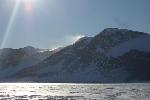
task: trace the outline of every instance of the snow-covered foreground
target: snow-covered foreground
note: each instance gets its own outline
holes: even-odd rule
[[[10,83],[4,84],[6,83],[1,83],[0,86],[0,99],[11,100],[19,100],[23,99],[32,100],[56,100],[97,100],[149,100],[150,98],[150,84],[148,83],[140,83],[122,84],[75,84],[55,83],[38,83],[40,84],[32,83]]]

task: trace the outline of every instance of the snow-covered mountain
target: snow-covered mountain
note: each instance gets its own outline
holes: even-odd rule
[[[52,51],[41,49],[36,48],[29,46],[26,47],[18,49],[5,48],[0,50],[0,80],[4,80],[8,77],[12,77],[10,76],[13,75],[18,71],[24,68],[27,68],[33,65],[37,64],[41,62],[55,52],[56,51]],[[44,52],[40,52],[42,51],[44,50]]]
[[[28,49],[25,50],[31,52],[29,53],[22,52],[22,50],[18,49],[13,50],[13,53],[10,53],[10,57],[3,58],[3,56],[9,54],[7,49],[2,50],[3,52],[0,61],[5,64],[1,65],[0,64],[0,68],[6,69],[7,71],[1,71],[0,70],[0,74],[2,81],[10,81],[41,82],[133,82],[150,81],[150,78],[147,76],[150,76],[150,35],[146,33],[142,32],[133,31],[125,29],[111,28],[105,29],[97,35],[93,37],[84,37],[80,39],[73,44],[55,51],[48,51],[40,52],[40,49],[35,49],[35,51]],[[13,69],[12,73],[6,76],[6,72],[11,70],[9,66]]]

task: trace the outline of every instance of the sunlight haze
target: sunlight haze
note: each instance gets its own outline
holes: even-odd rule
[[[0,44],[2,49],[7,47],[14,48],[18,48],[23,47],[29,45],[40,48],[51,48],[68,45],[74,42],[74,39],[78,36],[93,36],[101,31],[105,28],[113,27],[124,28],[150,33],[150,28],[147,26],[150,26],[150,11],[149,13],[150,5],[149,7],[150,1],[148,0],[133,0],[135,1],[127,0],[72,0],[0,0]]]

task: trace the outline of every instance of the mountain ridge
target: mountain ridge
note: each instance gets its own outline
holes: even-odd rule
[[[129,30],[125,29],[112,28],[108,28],[106,29],[105,29],[94,37],[84,37],[75,42],[75,43],[68,46],[64,47],[59,50],[55,52],[51,51],[50,53],[44,55],[44,58],[38,62],[34,64],[31,64],[27,66],[23,67],[16,72],[12,74],[7,76],[7,79],[3,78],[2,77],[2,81],[11,81],[36,82],[79,82],[83,83],[85,82],[90,83],[94,82],[98,83],[113,82],[119,82],[150,81],[150,78],[145,75],[149,75],[150,72],[149,67],[150,56],[146,56],[150,54],[150,47],[147,42],[142,42],[143,41],[150,41],[150,35],[146,33]],[[146,43],[145,46],[136,44],[140,43]],[[147,47],[147,51],[144,51],[143,47]],[[124,51],[123,53],[119,53],[122,49]],[[116,56],[115,52],[120,56]],[[130,48],[132,47],[139,47],[137,48]],[[123,49],[126,47],[128,50]],[[143,70],[143,65],[145,65],[144,69]],[[145,70],[145,74],[141,74],[144,72]],[[135,58],[137,57],[135,56],[139,57],[141,58]],[[136,68],[134,65],[136,65],[137,69]],[[36,57],[40,58],[40,56]],[[139,63],[140,66],[138,66]],[[147,38],[142,38],[145,37]],[[127,46],[124,45],[126,44]],[[27,58],[28,59],[31,57]],[[129,61],[127,60],[130,59]],[[135,62],[138,61],[137,63]]]

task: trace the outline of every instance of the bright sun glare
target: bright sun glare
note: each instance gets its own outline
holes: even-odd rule
[[[22,0],[24,10],[29,13],[30,12],[32,11],[33,7],[33,1],[36,1],[34,0]]]
[[[4,35],[1,43],[0,44],[0,48],[4,48],[4,47],[9,36],[10,31],[13,25],[14,21],[16,17],[16,15],[18,11],[18,10],[20,7],[20,5],[22,9],[23,7],[24,12],[28,14],[30,14],[32,12],[33,8],[33,4],[34,4],[39,0],[14,0],[15,2],[15,4],[11,15],[10,18],[7,28]]]

